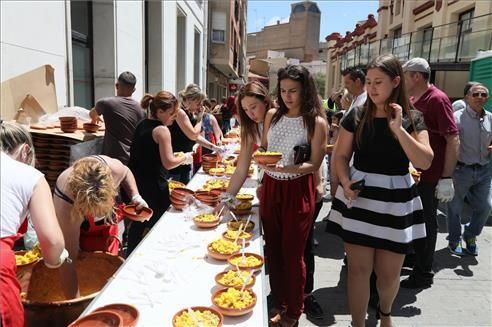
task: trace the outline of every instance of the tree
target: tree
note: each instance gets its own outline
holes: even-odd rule
[[[324,97],[325,90],[326,76],[325,74],[321,72],[318,72],[314,74],[313,78],[318,91],[318,94],[322,96],[320,97]]]

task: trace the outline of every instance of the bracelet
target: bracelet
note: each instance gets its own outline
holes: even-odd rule
[[[48,268],[53,269],[59,268],[66,260],[69,264],[70,263],[73,261],[69,258],[69,254],[67,250],[65,249],[64,248],[61,254],[60,253],[59,263],[54,265],[48,264],[45,260],[44,263]]]

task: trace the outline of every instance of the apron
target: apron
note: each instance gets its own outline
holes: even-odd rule
[[[21,288],[16,276],[16,266],[15,257],[13,249],[14,244],[27,230],[28,219],[26,218],[18,230],[17,234],[9,237],[0,238],[0,305],[1,325],[5,327],[24,327],[24,311],[20,296]]]
[[[115,208],[115,215],[114,219],[117,223],[113,224],[106,224],[108,223],[97,224],[94,220],[94,216],[89,214],[85,217],[88,224],[88,229],[80,228],[80,238],[79,242],[81,251],[101,251],[108,252],[115,255],[119,254],[120,242],[118,238],[118,230],[119,232],[118,223],[124,218],[122,208],[125,204],[118,204]]]

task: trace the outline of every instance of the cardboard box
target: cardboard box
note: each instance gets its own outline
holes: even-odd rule
[[[56,112],[58,108],[54,78],[54,68],[49,65],[45,65],[12,78],[1,83],[0,110],[0,117],[5,120],[10,120],[14,119],[18,109],[22,107],[31,118],[31,123],[37,122],[39,117],[44,114]]]

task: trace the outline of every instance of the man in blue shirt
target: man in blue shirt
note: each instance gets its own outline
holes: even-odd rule
[[[487,220],[492,208],[492,172],[489,165],[492,149],[492,113],[485,111],[484,106],[489,97],[489,91],[482,83],[472,85],[465,97],[466,107],[455,112],[454,114],[459,131],[460,145],[457,165],[453,177],[455,189],[455,196],[448,206],[448,226],[449,234],[448,239],[450,252],[457,255],[463,255],[461,242],[462,234],[460,215],[462,211],[465,197],[467,198],[472,209],[471,223],[464,228],[463,237],[466,246],[465,250],[471,255],[478,256],[478,249],[476,243],[476,238],[481,232]]]

